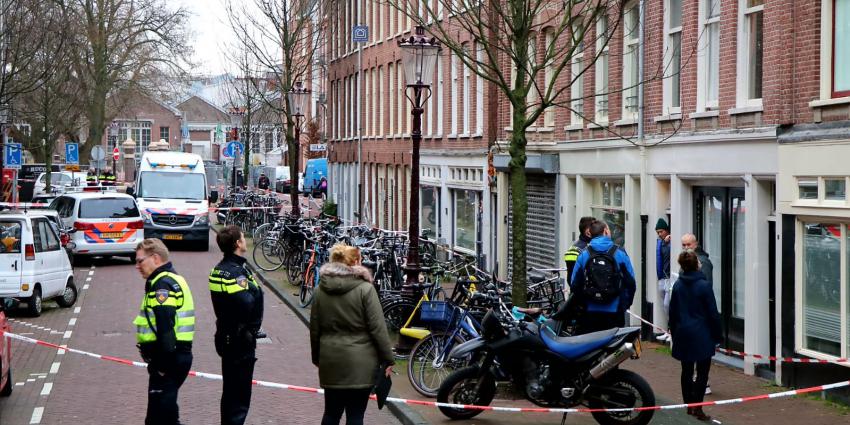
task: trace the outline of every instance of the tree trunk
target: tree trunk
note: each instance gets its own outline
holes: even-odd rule
[[[106,103],[106,95],[104,91],[98,89],[92,99],[92,102],[88,109],[87,118],[89,127],[88,132],[88,137],[85,143],[80,145],[79,159],[81,164],[85,161],[89,161],[91,151],[94,146],[102,143],[103,132],[105,127]],[[137,150],[141,148],[141,140],[134,140],[137,145]]]
[[[512,248],[511,253],[513,262],[511,274],[512,290],[512,300],[514,305],[523,307],[527,306],[526,257],[527,212],[528,206],[526,187],[527,180],[525,175],[526,153],[526,146],[527,142],[525,130],[526,118],[525,104],[523,95],[522,107],[514,106],[513,119],[513,130],[511,134],[509,151],[511,158],[509,163],[510,181],[510,187],[512,194]]]

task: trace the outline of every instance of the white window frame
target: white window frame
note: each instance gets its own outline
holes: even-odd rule
[[[485,57],[485,53],[480,44],[476,42],[474,46],[476,53],[476,59],[478,72],[476,76],[476,129],[475,136],[482,136],[484,128],[484,85],[485,87],[484,78],[480,75],[483,73],[483,69],[480,64],[484,63]]]
[[[544,68],[544,90],[548,90],[552,88],[554,75],[553,62],[550,58]],[[551,106],[544,111],[543,121],[544,119],[544,127],[551,129],[555,127],[555,108]],[[549,48],[554,48],[555,40],[551,28],[544,29],[544,44],[543,48],[544,52],[548,52]],[[543,53],[545,57],[547,53]]]
[[[371,71],[367,69],[363,71],[365,76],[364,81],[364,89],[363,94],[365,98],[361,97],[361,101],[366,103],[363,113],[364,119],[363,118],[364,125],[362,130],[363,136],[369,136],[371,129],[371,109],[369,105],[370,99],[370,87]]]
[[[451,107],[450,124],[450,132],[449,137],[456,137],[458,133],[458,105],[459,101],[458,96],[458,62],[457,55],[453,53],[450,53],[451,61],[450,59],[451,75],[451,99],[450,103]]]
[[[389,137],[395,134],[396,127],[395,126],[395,103],[394,99],[396,98],[395,91],[396,91],[395,84],[395,63],[389,63],[387,68],[388,76],[388,91],[387,95],[388,99],[388,112],[389,120],[388,124],[389,126],[387,136]]]
[[[444,129],[444,70],[445,62],[442,57],[438,56],[437,76],[436,77],[437,81],[436,94],[436,124],[435,137],[442,137]]]
[[[848,309],[848,292],[850,285],[847,267],[847,251],[850,247],[847,243],[847,233],[850,228],[845,218],[833,217],[811,217],[805,216],[796,219],[796,228],[795,249],[799,250],[795,256],[795,350],[799,353],[814,358],[828,360],[833,360],[850,356],[850,344],[848,332],[848,324],[850,313]],[[841,232],[840,243],[840,325],[840,357],[805,348],[803,343],[804,339],[804,300],[803,263],[805,256],[803,241],[804,233],[804,226],[808,223],[835,223],[840,225]]]
[[[476,201],[475,208],[477,211],[480,207],[480,203],[483,202],[483,195],[480,189],[470,188],[450,188],[451,209],[452,211],[451,217],[452,239],[451,241],[453,249],[459,252],[470,254],[474,254],[475,249],[470,250],[467,248],[461,247],[457,245],[457,197],[459,191],[468,191],[476,193]],[[476,216],[474,220],[474,235],[475,243],[477,246],[478,240],[478,225],[484,223],[479,223]]]
[[[570,67],[570,75],[571,79],[570,96],[571,100],[570,105],[570,125],[574,127],[582,126],[584,120],[583,116],[584,94],[584,75],[582,74],[582,66],[584,55],[584,49],[582,48],[574,53]],[[548,65],[547,67],[547,75],[549,72]],[[549,35],[546,36],[548,40]]]
[[[633,1],[624,6],[623,11],[623,53],[622,82],[623,86],[622,95],[621,115],[623,120],[636,120],[639,108],[638,99],[639,70],[633,66],[637,64],[638,46],[640,42],[639,33],[640,17],[638,15],[635,28],[628,32],[626,15],[632,10],[638,13],[638,1]],[[634,98],[634,104],[633,109],[629,110],[629,98]],[[630,60],[630,55],[634,55],[635,60],[633,65]],[[629,49],[633,49],[631,53],[628,53]]]
[[[711,61],[708,57],[710,39],[709,32],[709,26],[716,25],[718,34],[718,53],[720,48],[719,42],[721,14],[718,10],[718,15],[708,20],[706,13],[706,4],[715,1],[720,5],[720,0],[700,0],[698,16],[699,40],[698,56],[697,111],[702,112],[709,110],[716,110],[719,105],[719,98],[720,94],[719,85],[719,61]],[[709,66],[716,67],[717,78],[716,79],[717,89],[717,95],[715,99],[709,99],[709,94],[713,90],[709,83]]]
[[[597,124],[604,125],[608,123],[609,119],[609,105],[610,77],[609,73],[610,67],[609,43],[606,42],[609,29],[607,14],[602,16],[606,19],[599,19],[596,24],[595,52],[600,52],[595,63],[594,115]],[[604,85],[609,86],[603,90]],[[604,62],[605,66],[600,65]],[[607,84],[603,84],[606,80]]]
[[[677,0],[680,5],[680,10],[679,25],[675,27],[670,26],[672,21],[670,16],[671,10],[670,4],[671,0],[665,0],[664,5],[664,64],[665,68],[663,90],[663,111],[664,115],[668,115],[681,114],[681,56],[682,28],[684,16],[683,10],[686,0]],[[673,69],[673,58],[676,47],[672,45],[672,40],[677,34],[679,37],[679,74],[674,76]],[[674,81],[679,80],[679,106],[673,106],[674,88]]]
[[[833,74],[834,22],[834,4],[836,0],[821,0],[821,18],[820,63],[820,100],[826,101],[832,99],[850,99],[850,96],[840,96],[833,97],[832,91],[834,78]]]
[[[738,107],[757,107],[762,106],[762,98],[750,98],[749,94],[751,89],[750,85],[751,81],[750,75],[752,71],[750,68],[750,50],[752,33],[752,29],[750,25],[750,15],[756,13],[764,13],[764,4],[749,8],[747,6],[749,0],[739,0],[738,39],[737,70],[737,90],[736,103]],[[763,79],[762,81],[762,96],[763,94]]]
[[[378,103],[378,128],[376,132],[376,136],[381,137],[385,134],[385,124],[384,120],[385,114],[385,101],[386,95],[385,95],[384,72],[384,67],[379,65],[378,70],[378,77],[379,95],[376,100]]]
[[[396,62],[397,82],[397,86],[396,95],[398,100],[396,113],[398,114],[398,126],[396,135],[400,136],[407,133],[407,127],[410,120],[406,119],[405,112],[406,105],[409,104],[405,96],[406,85],[404,81],[403,67],[400,60]]]
[[[462,100],[463,122],[463,136],[467,137],[470,135],[471,123],[471,69],[461,60],[461,66],[463,66],[463,96]],[[467,58],[471,57],[469,46],[469,42],[463,45],[463,50]]]
[[[378,19],[379,21],[377,26],[378,32],[377,36],[375,38],[376,42],[380,43],[384,39],[386,32],[386,15],[385,10],[388,5],[381,3],[377,3],[376,6],[378,9]]]

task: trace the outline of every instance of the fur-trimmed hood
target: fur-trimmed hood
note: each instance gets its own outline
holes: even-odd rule
[[[359,286],[365,282],[372,283],[372,277],[370,271],[362,266],[349,266],[340,262],[328,262],[320,268],[321,286],[328,294],[343,294],[348,292]]]

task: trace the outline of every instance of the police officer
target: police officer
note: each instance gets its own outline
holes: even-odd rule
[[[209,285],[216,321],[215,347],[222,360],[223,390],[220,406],[222,425],[244,424],[249,408],[251,396],[253,371],[256,360],[255,353],[257,338],[266,336],[260,332],[263,313],[263,292],[245,265],[246,261],[247,244],[239,227],[231,225],[220,231],[216,237],[217,243],[224,255],[223,259],[212,269],[209,279]]]
[[[102,185],[107,186],[115,186],[116,184],[116,178],[112,171],[110,171],[112,170],[107,168],[102,174],[101,181]]]
[[[96,186],[97,184],[95,170],[93,169],[89,169],[86,176],[86,185],[89,186]]]
[[[590,225],[597,220],[591,216],[585,216],[580,219],[578,227],[579,231],[579,239],[577,239],[564,255],[564,259],[567,270],[567,283],[570,283],[575,264],[580,254],[586,250],[587,246],[591,240],[590,233]]]
[[[145,239],[137,245],[135,262],[136,268],[145,280],[145,295],[142,301],[139,314],[133,322],[137,331],[137,345],[143,358],[148,364],[149,379],[147,412],[145,420],[146,425],[166,425],[179,424],[178,391],[185,380],[191,367],[193,357],[191,353],[195,321],[193,299],[189,286],[184,278],[176,273],[168,259],[169,253],[163,242],[157,239]]]

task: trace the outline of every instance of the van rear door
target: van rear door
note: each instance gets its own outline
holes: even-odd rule
[[[7,295],[15,295],[19,292],[22,275],[24,257],[22,236],[26,230],[26,225],[24,219],[0,218],[0,297]]]

